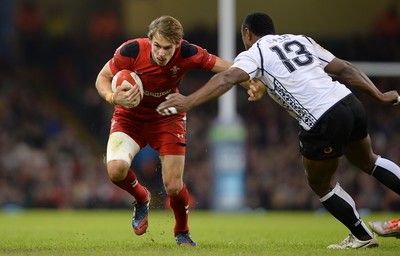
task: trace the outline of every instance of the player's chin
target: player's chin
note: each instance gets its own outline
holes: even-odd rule
[[[162,60],[164,61],[157,60],[157,64],[158,66],[162,66],[162,67],[167,65],[168,63],[168,61],[166,60]]]

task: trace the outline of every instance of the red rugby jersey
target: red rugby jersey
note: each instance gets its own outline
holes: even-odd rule
[[[148,38],[139,38],[127,41],[120,46],[116,51],[113,57],[110,61],[110,68],[114,76],[120,69],[128,69],[137,73],[142,81],[144,89],[144,97],[138,107],[130,109],[121,108],[127,111],[142,112],[140,111],[148,112],[149,108],[155,110],[159,104],[163,101],[168,94],[178,92],[178,86],[184,75],[192,69],[199,69],[210,70],[214,67],[216,60],[216,56],[207,52],[208,51],[196,45],[191,44],[184,40],[181,41],[180,45],[167,65],[162,67],[155,64],[151,61],[151,45]]]

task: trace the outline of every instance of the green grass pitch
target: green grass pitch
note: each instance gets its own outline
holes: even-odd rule
[[[278,255],[327,255],[400,255],[400,239],[379,237],[380,247],[371,249],[347,250],[338,250],[326,249],[327,245],[341,241],[348,235],[347,229],[327,213],[274,211],[238,213],[221,213],[193,210],[190,215],[190,224],[192,236],[198,244],[197,248],[178,247],[175,242],[172,231],[174,223],[172,212],[165,210],[151,210],[149,217],[149,227],[148,232],[141,236],[137,236],[132,232],[130,224],[132,211],[122,210],[26,210],[18,212],[11,212],[0,211],[0,255],[134,255],[140,256],[151,255],[171,256],[182,255]],[[364,221],[375,220],[384,220],[398,217],[398,214],[380,213],[372,213],[363,216]]]

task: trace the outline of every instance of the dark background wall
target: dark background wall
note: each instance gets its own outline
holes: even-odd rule
[[[133,199],[109,182],[103,161],[112,110],[111,106],[99,98],[94,86],[97,73],[122,42],[132,37],[145,36],[149,22],[160,15],[167,14],[177,17],[185,27],[186,39],[217,54],[217,1],[149,0],[72,1],[50,0],[1,0],[0,5],[0,206],[72,208],[129,208]],[[400,32],[399,1],[317,1],[251,1],[237,0],[237,29],[246,13],[257,10],[266,11],[273,17],[279,32],[308,34],[340,58],[361,61],[400,61]],[[322,206],[307,186],[298,151],[296,122],[268,98],[256,103],[249,104],[244,90],[238,89],[237,108],[246,128],[246,207],[272,209],[316,209]],[[217,105],[215,100],[193,110],[188,115],[188,144],[185,180],[193,196],[193,206],[208,209],[212,200],[213,177],[210,168],[210,148],[208,132],[217,112]],[[369,114],[370,130],[376,152],[400,164],[400,112],[390,106],[382,106],[364,95],[359,95]],[[400,209],[399,197],[343,161],[338,174],[338,179],[343,187],[354,196],[359,207],[377,210]],[[163,208],[165,201],[158,159],[154,151],[147,148],[135,160],[133,167],[141,181],[153,192],[153,206]],[[188,93],[200,87],[212,74],[202,72],[192,72],[182,81],[181,92]],[[371,77],[382,91],[400,89],[399,77]],[[238,28],[237,51],[242,49]]]

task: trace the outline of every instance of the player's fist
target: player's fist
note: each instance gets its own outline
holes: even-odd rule
[[[248,96],[249,94],[248,100],[251,101],[257,101],[261,99],[265,93],[266,91],[266,87],[260,80],[254,79],[250,81],[249,89],[247,90]]]

